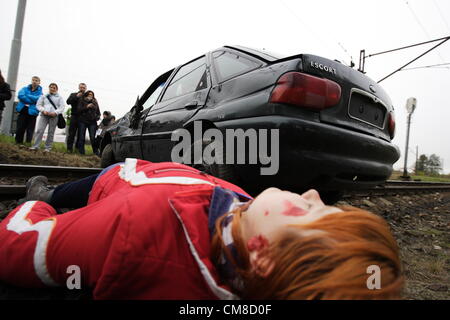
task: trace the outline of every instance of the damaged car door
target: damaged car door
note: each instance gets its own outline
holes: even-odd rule
[[[170,160],[173,143],[171,139],[172,132],[177,129],[182,127],[190,119],[205,105],[211,85],[209,71],[206,56],[202,56],[178,68],[165,85],[161,96],[156,103],[150,109],[144,120],[141,141],[143,159],[157,162]]]
[[[142,96],[143,97],[137,99],[135,104],[127,114],[120,121],[116,132],[112,131],[116,136],[114,145],[115,161],[122,161],[128,157],[142,158],[142,143],[141,139],[143,124],[146,116],[159,97],[168,79],[175,69],[172,69],[157,78],[149,87]]]

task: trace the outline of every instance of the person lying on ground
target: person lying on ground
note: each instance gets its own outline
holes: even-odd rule
[[[11,212],[0,224],[0,261],[8,262],[0,264],[0,280],[15,285],[27,287],[64,286],[73,279],[68,268],[79,268],[82,288],[92,288],[93,299],[391,299],[400,299],[403,282],[397,244],[384,220],[374,214],[352,207],[325,206],[316,190],[311,190],[301,195],[271,187],[253,199],[238,186],[178,163],[155,163],[127,158],[125,162],[108,167],[99,174],[61,185],[52,190],[47,188],[46,178],[42,176],[32,178],[27,185],[27,201]],[[376,288],[370,285],[373,277],[368,270],[375,267],[381,271]],[[61,214],[54,210],[62,207],[79,208]]]

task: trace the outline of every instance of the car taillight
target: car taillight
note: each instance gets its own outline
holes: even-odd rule
[[[394,138],[395,134],[395,119],[394,112],[389,112],[388,119],[388,130],[390,135],[391,141]]]
[[[327,79],[321,78],[298,72],[290,72],[283,75],[279,78],[270,98],[270,102],[275,103],[285,103],[313,109],[320,110],[336,105],[339,101],[341,96],[341,87],[337,83]]]

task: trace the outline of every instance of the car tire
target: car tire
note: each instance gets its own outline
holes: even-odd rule
[[[191,166],[205,173],[235,184],[239,182],[235,172],[233,165],[225,164],[219,164],[215,163],[209,164],[203,162],[203,158],[201,164],[196,164],[193,153],[194,148],[197,143],[202,143],[202,152],[210,142],[206,141],[196,141],[191,146],[191,154],[193,161]],[[219,150],[216,155],[219,159],[221,156],[225,163],[226,156],[224,150]]]
[[[115,160],[113,151],[112,146],[111,144],[107,144],[103,150],[101,156],[101,167],[104,168],[105,168],[117,162]]]

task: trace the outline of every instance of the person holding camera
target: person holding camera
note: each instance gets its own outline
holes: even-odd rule
[[[79,119],[78,134],[78,141],[77,146],[80,154],[85,154],[85,141],[86,129],[88,130],[91,143],[94,154],[98,154],[96,145],[95,140],[95,136],[97,128],[97,122],[100,118],[100,112],[97,100],[95,98],[94,92],[88,89],[80,100],[78,106]]]
[[[110,111],[104,111],[103,114],[103,118],[98,127],[98,129],[96,132],[95,142],[98,156],[101,156],[99,149],[100,149],[101,142],[105,134],[107,129],[109,129],[114,122]]]
[[[77,135],[79,124],[79,118],[78,105],[80,100],[86,91],[88,86],[84,83],[80,83],[78,87],[80,91],[71,93],[69,97],[66,101],[68,105],[71,105],[71,115],[68,135],[66,143],[67,143],[67,149],[69,153],[73,152],[73,146],[75,138]]]
[[[34,144],[30,149],[33,150],[37,150],[39,147],[43,137],[44,132],[48,124],[48,133],[45,144],[44,152],[49,152],[52,147],[56,127],[58,123],[58,115],[63,113],[65,106],[63,98],[58,94],[58,87],[56,83],[51,83],[49,86],[49,94],[41,96],[36,104],[37,108],[40,112],[40,116]]]

